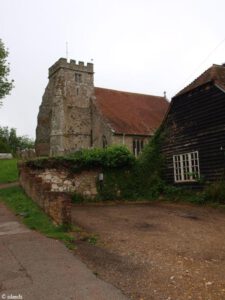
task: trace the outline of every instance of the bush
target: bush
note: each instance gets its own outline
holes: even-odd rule
[[[223,204],[225,204],[225,182],[224,180],[220,180],[220,181],[212,183],[206,186],[203,192],[203,194],[205,201],[216,202]]]
[[[26,136],[17,136],[16,129],[14,128],[9,129],[8,127],[1,127],[0,125],[0,153],[3,152],[12,153],[14,156],[16,153],[17,149],[23,150],[24,149],[30,148],[34,148],[34,141]]]
[[[68,155],[49,158],[42,158],[29,161],[26,163],[29,167],[38,169],[49,168],[59,168],[64,167],[68,168],[73,172],[78,172],[86,169],[90,169],[99,168],[103,169],[127,167],[131,166],[135,163],[135,159],[133,155],[129,151],[126,147],[122,146],[113,146],[103,149],[98,148],[90,149],[84,149]]]

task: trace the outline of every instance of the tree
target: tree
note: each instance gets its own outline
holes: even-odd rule
[[[26,136],[17,136],[16,129],[14,128],[9,129],[8,127],[0,127],[0,153],[6,153],[10,152],[13,154],[15,154],[18,149],[20,150],[34,148],[34,141],[28,137]]]
[[[8,76],[10,72],[9,63],[7,63],[7,58],[9,53],[7,49],[6,50],[3,42],[0,38],[0,106],[2,103],[1,99],[2,99],[7,95],[9,94],[13,87],[13,80],[9,81]]]

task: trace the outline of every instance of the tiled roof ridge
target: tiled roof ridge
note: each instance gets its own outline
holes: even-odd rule
[[[207,69],[189,84],[177,93],[175,96],[181,95],[192,90],[193,89],[199,86],[208,82],[214,81],[216,83],[220,85],[220,76],[218,73],[218,69],[224,69],[224,74],[225,72],[225,66],[223,65],[213,64],[212,66]],[[199,81],[199,85],[198,83]],[[223,83],[222,84],[223,86]]]
[[[161,98],[159,99],[164,98],[165,100],[165,97],[164,96],[160,96],[149,94],[140,93],[136,92],[132,92],[113,89],[109,88],[111,89],[107,88],[101,87],[95,87],[95,89],[102,89],[114,92],[129,94],[145,96],[155,97],[156,98]]]

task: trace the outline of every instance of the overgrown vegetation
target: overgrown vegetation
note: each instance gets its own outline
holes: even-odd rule
[[[202,194],[204,201],[215,202],[217,202],[221,204],[225,204],[225,180],[223,179],[219,180],[221,181],[216,182],[206,185],[204,189]]]
[[[0,153],[11,153],[15,156],[18,149],[20,150],[33,148],[34,146],[34,141],[26,136],[18,136],[16,132],[16,129],[14,128],[9,129],[8,127],[0,127]]]
[[[18,180],[18,176],[17,161],[16,159],[11,159],[13,160],[0,160],[0,183],[6,183],[13,182]]]
[[[130,168],[111,170],[113,169],[104,169],[104,184],[102,188],[99,185],[98,188],[99,194],[101,199],[113,200],[114,199],[147,199],[155,199],[159,197],[163,191],[165,186],[162,176],[164,160],[159,151],[161,141],[163,137],[157,132],[148,145],[145,146],[144,150],[140,156]]]
[[[91,170],[96,169],[104,173],[104,180],[103,185],[97,180],[98,196],[91,201],[124,199],[125,200],[150,200],[163,199],[173,201],[186,201],[198,203],[214,202],[225,203],[225,180],[217,183],[205,185],[205,188],[199,192],[190,190],[186,190],[168,185],[163,179],[163,174],[165,163],[164,157],[160,153],[160,148],[166,133],[158,131],[149,143],[144,149],[138,160],[133,156],[125,146],[112,146],[105,149],[84,149],[69,155],[49,158],[41,158],[25,162],[28,166],[35,169],[54,168],[60,168],[64,167],[68,169],[73,173],[79,172],[83,170]],[[76,193],[71,196],[74,203],[80,203],[90,201],[90,200]]]
[[[199,204],[212,203],[225,204],[225,180],[221,179],[219,182],[211,183],[212,184],[206,183],[201,191],[196,191],[177,187],[169,185],[163,180],[163,175],[165,164],[165,160],[160,151],[161,144],[166,134],[158,131],[146,147],[145,147],[143,152],[133,165],[128,169],[108,169],[104,170],[104,183],[103,187],[98,186],[99,195],[102,200],[128,199],[131,200],[157,200],[157,199],[173,201],[185,201]]]
[[[42,212],[40,208],[28,197],[26,195],[21,188],[17,187],[0,190],[0,201],[2,201],[17,214],[23,218],[23,223],[27,225],[30,229],[39,231],[48,237],[61,240],[65,243],[67,247],[72,248],[74,245],[72,236],[67,232],[64,231],[68,228],[64,228],[63,226],[55,226],[44,212]]]
[[[127,167],[131,167],[135,163],[135,159],[133,155],[129,151],[126,147],[122,146],[112,146],[105,149],[96,148],[92,149],[83,149],[74,153],[68,155],[49,158],[40,158],[26,162],[29,167],[36,169],[51,168],[60,168],[64,167],[68,168],[73,172],[78,172],[84,170],[98,168],[107,169],[111,169]]]

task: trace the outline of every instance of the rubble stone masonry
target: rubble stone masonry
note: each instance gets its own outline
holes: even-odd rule
[[[25,162],[19,165],[20,183],[27,195],[43,209],[43,211],[51,217],[56,224],[71,224],[71,210],[72,206],[71,193],[75,192],[87,198],[94,198],[97,194],[96,184],[98,176],[98,171],[83,171],[80,173],[72,174],[66,170],[47,169],[43,170],[34,170],[26,166]]]
[[[91,98],[94,94],[93,75],[93,64],[89,63],[85,66],[83,62],[76,63],[73,59],[68,63],[66,59],[60,58],[49,70],[49,82],[45,91],[39,111],[38,118],[38,123],[36,133],[36,151],[38,156],[46,155],[47,156],[58,155],[70,152],[74,149],[76,150],[80,148],[89,148],[91,144]]]

